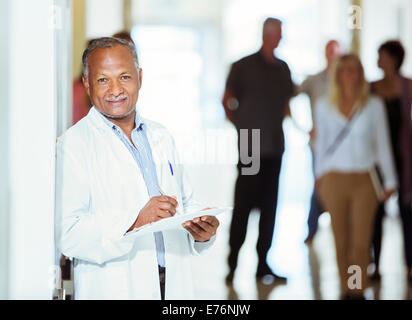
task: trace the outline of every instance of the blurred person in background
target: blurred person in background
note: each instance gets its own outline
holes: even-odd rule
[[[72,110],[72,125],[76,124],[79,120],[86,116],[89,111],[91,107],[91,103],[86,91],[85,91],[80,75],[80,77],[74,80],[72,86],[73,93]]]
[[[402,44],[398,41],[388,41],[381,45],[378,51],[379,56],[378,61],[378,67],[383,70],[384,76],[381,80],[371,83],[371,88],[372,92],[379,96],[384,100],[386,112],[388,117],[392,147],[392,151],[394,155],[396,170],[399,179],[398,200],[399,211],[403,227],[404,251],[407,268],[407,273],[408,281],[412,283],[412,212],[411,208],[412,184],[411,173],[412,159],[411,155],[412,145],[411,115],[412,89],[412,80],[405,78],[400,71],[405,55],[405,51]],[[372,280],[380,280],[380,273],[379,268],[382,234],[382,224],[385,213],[385,208],[384,203],[380,203],[376,215],[373,239],[373,252],[375,266],[375,270],[371,277]]]
[[[90,110],[92,104],[88,95],[84,87],[82,80],[82,73],[80,76],[73,81],[72,88],[72,125],[76,124],[79,120],[86,116]],[[90,44],[93,39],[88,41],[86,48]]]
[[[316,125],[314,121],[314,108],[317,100],[321,97],[327,95],[328,92],[329,76],[331,72],[333,64],[337,57],[341,56],[342,50],[338,41],[334,40],[327,41],[325,48],[325,56],[327,64],[325,69],[314,75],[307,77],[298,88],[298,93],[304,93],[308,95],[309,99],[313,123],[312,129],[310,133],[310,139],[309,144],[311,148],[313,159],[313,139],[316,128]],[[320,215],[324,211],[319,202],[318,196],[314,188],[311,198],[310,209],[308,217],[308,235],[304,242],[310,245],[315,235],[318,227],[318,220]]]
[[[363,293],[367,285],[367,269],[369,261],[369,251],[375,213],[378,205],[378,195],[371,178],[371,170],[377,165],[381,170],[383,177],[384,199],[388,199],[397,189],[397,181],[386,114],[382,100],[369,94],[369,87],[364,77],[363,67],[358,57],[352,53],[339,58],[332,75],[330,97],[318,99],[315,109],[316,134],[314,147],[315,157],[315,171],[317,191],[323,206],[331,214],[331,223],[334,236],[342,299],[364,299]],[[354,287],[349,284],[350,266],[359,266],[361,275]]]
[[[114,36],[111,37],[122,39],[127,41],[135,45],[135,44],[131,36],[130,32],[124,30],[119,32],[118,32],[112,35]]]
[[[274,51],[278,46],[282,36],[282,22],[274,18],[267,18],[263,25],[262,45],[259,51],[236,62],[232,66],[226,82],[226,86],[222,102],[228,119],[233,123],[238,132],[238,148],[244,148],[248,141],[240,141],[240,129],[260,129],[260,169],[256,175],[248,175],[242,174],[242,169],[246,167],[239,156],[238,170],[239,174],[235,185],[234,207],[230,229],[230,253],[228,258],[229,272],[226,278],[226,283],[231,285],[237,264],[239,250],[244,243],[250,211],[254,208],[260,209],[259,234],[257,243],[258,263],[255,279],[259,280],[266,276],[270,277],[270,281],[276,280],[282,282],[286,281],[286,278],[276,275],[267,264],[266,260],[268,251],[271,246],[275,222],[277,202],[279,177],[284,146],[284,136],[282,128],[282,122],[288,112],[288,103],[294,89],[288,65],[283,61],[276,57]]]

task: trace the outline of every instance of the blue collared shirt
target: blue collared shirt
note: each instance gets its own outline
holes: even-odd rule
[[[136,109],[135,127],[132,131],[131,136],[133,143],[131,143],[129,139],[120,128],[110,121],[104,116],[102,116],[104,120],[125,145],[130,152],[140,168],[147,190],[149,197],[157,196],[161,195],[154,160],[153,160],[151,148],[147,136],[147,130],[146,125],[142,121]],[[156,246],[158,263],[160,267],[165,267],[165,254],[164,241],[162,232],[155,232],[154,234]]]

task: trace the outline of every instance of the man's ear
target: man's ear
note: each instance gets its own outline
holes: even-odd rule
[[[139,91],[142,85],[142,68],[139,68],[138,71],[139,85]]]
[[[84,75],[82,75],[82,81],[88,95],[90,96],[90,89],[89,84]]]

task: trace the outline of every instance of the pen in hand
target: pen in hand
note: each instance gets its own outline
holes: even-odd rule
[[[164,196],[168,196],[163,191],[157,183],[156,187],[160,195]],[[176,196],[170,196],[173,198],[177,201],[177,200]],[[176,207],[176,213],[178,212],[177,207],[178,207],[178,203]]]
[[[158,184],[156,184],[157,189],[160,194],[161,195],[165,195],[165,194],[162,190]]]

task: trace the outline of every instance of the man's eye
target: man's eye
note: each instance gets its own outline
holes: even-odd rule
[[[100,83],[104,83],[108,80],[105,78],[99,78],[97,81]]]
[[[132,77],[128,75],[125,75],[121,76],[122,81],[123,80],[127,80],[131,78]]]

